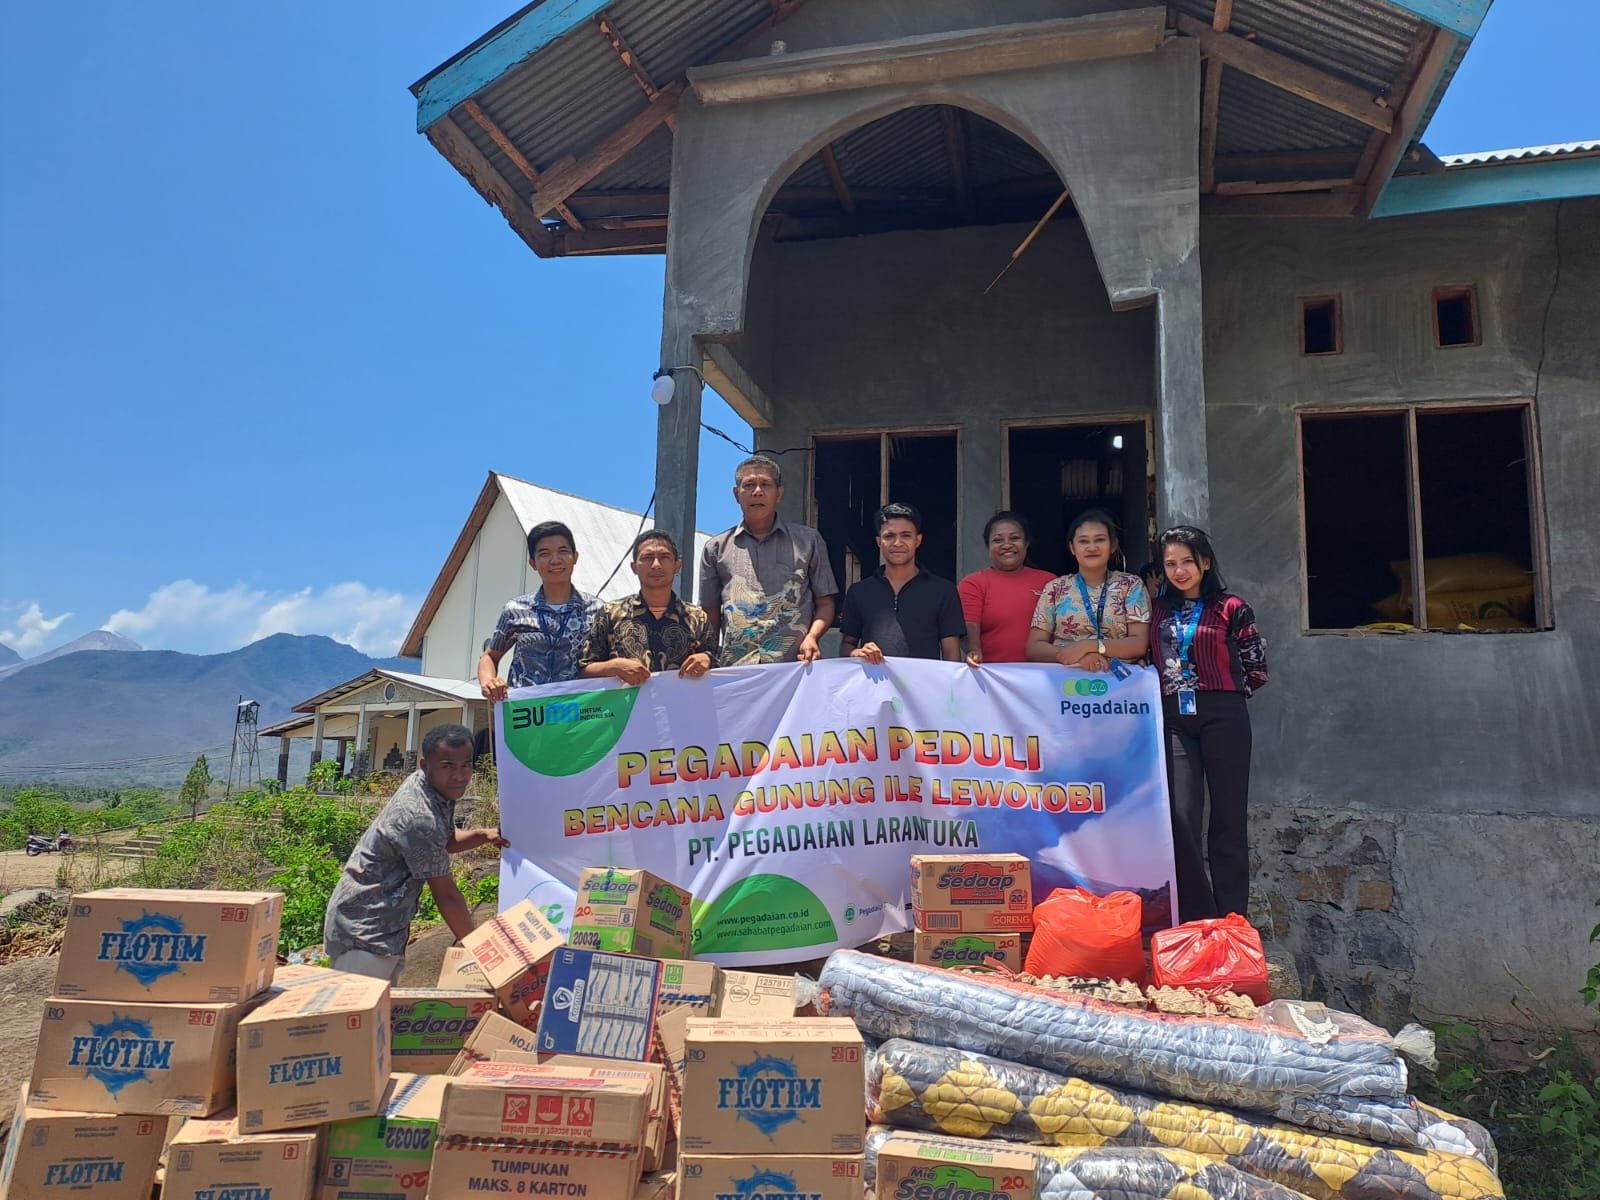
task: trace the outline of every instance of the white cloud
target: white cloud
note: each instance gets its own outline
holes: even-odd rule
[[[240,584],[221,590],[184,578],[152,591],[143,608],[118,610],[104,626],[148,646],[202,653],[230,650],[276,633],[326,635],[374,656],[393,656],[417,609],[417,601],[400,593],[371,588],[358,582],[341,582],[319,590],[309,587],[290,593],[274,593]]]
[[[0,630],[0,642],[9,646],[20,655],[28,657],[42,649],[46,641],[55,630],[73,615],[69,612],[53,617],[46,617],[37,601],[32,603],[16,618],[12,628]]]

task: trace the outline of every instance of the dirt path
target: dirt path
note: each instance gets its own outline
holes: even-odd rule
[[[0,852],[0,895],[26,887],[55,887],[58,868],[63,860],[60,854],[41,854],[37,856],[29,856],[22,850]]]

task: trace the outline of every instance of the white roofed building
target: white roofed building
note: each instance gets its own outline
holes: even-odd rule
[[[358,774],[375,768],[408,769],[414,767],[425,729],[443,722],[460,722],[476,734],[489,729],[489,710],[476,681],[477,663],[508,599],[536,590],[540,583],[528,560],[527,533],[546,520],[564,522],[572,531],[579,557],[573,583],[584,594],[612,600],[635,592],[638,583],[626,564],[631,543],[648,522],[641,514],[491,471],[398,653],[422,660],[419,674],[377,668],[296,705],[296,717],[261,730],[262,735],[280,738],[278,780],[287,785],[293,740],[309,739],[313,764],[323,758],[326,743],[332,741],[339,761]],[[697,533],[694,547],[679,547],[686,560],[698,555],[708,535]]]

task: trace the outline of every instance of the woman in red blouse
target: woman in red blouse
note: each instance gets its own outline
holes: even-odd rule
[[[1168,736],[1169,781],[1180,917],[1186,921],[1234,913],[1247,916],[1250,877],[1247,815],[1252,733],[1245,700],[1269,680],[1264,648],[1250,605],[1225,589],[1208,534],[1193,526],[1179,526],[1161,535],[1160,548],[1166,583],[1152,603],[1153,656],[1161,678],[1164,721]],[[1211,808],[1209,832],[1202,851],[1206,793],[1209,788]]]
[[[1004,510],[993,515],[985,525],[984,536],[991,566],[962,578],[958,588],[968,633],[968,661],[996,663],[1025,662],[1028,631],[1041,592],[1054,578],[1049,572],[1027,565],[1030,536],[1025,520],[1018,514]]]

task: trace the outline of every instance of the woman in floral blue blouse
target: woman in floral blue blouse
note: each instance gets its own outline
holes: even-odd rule
[[[1054,663],[1090,671],[1126,673],[1128,663],[1138,662],[1147,652],[1149,641],[1150,599],[1138,575],[1110,569],[1119,547],[1115,522],[1102,510],[1090,510],[1077,517],[1068,530],[1068,549],[1075,561],[1077,572],[1058,578],[1044,588],[1035,610],[1027,644],[1028,661]]]

